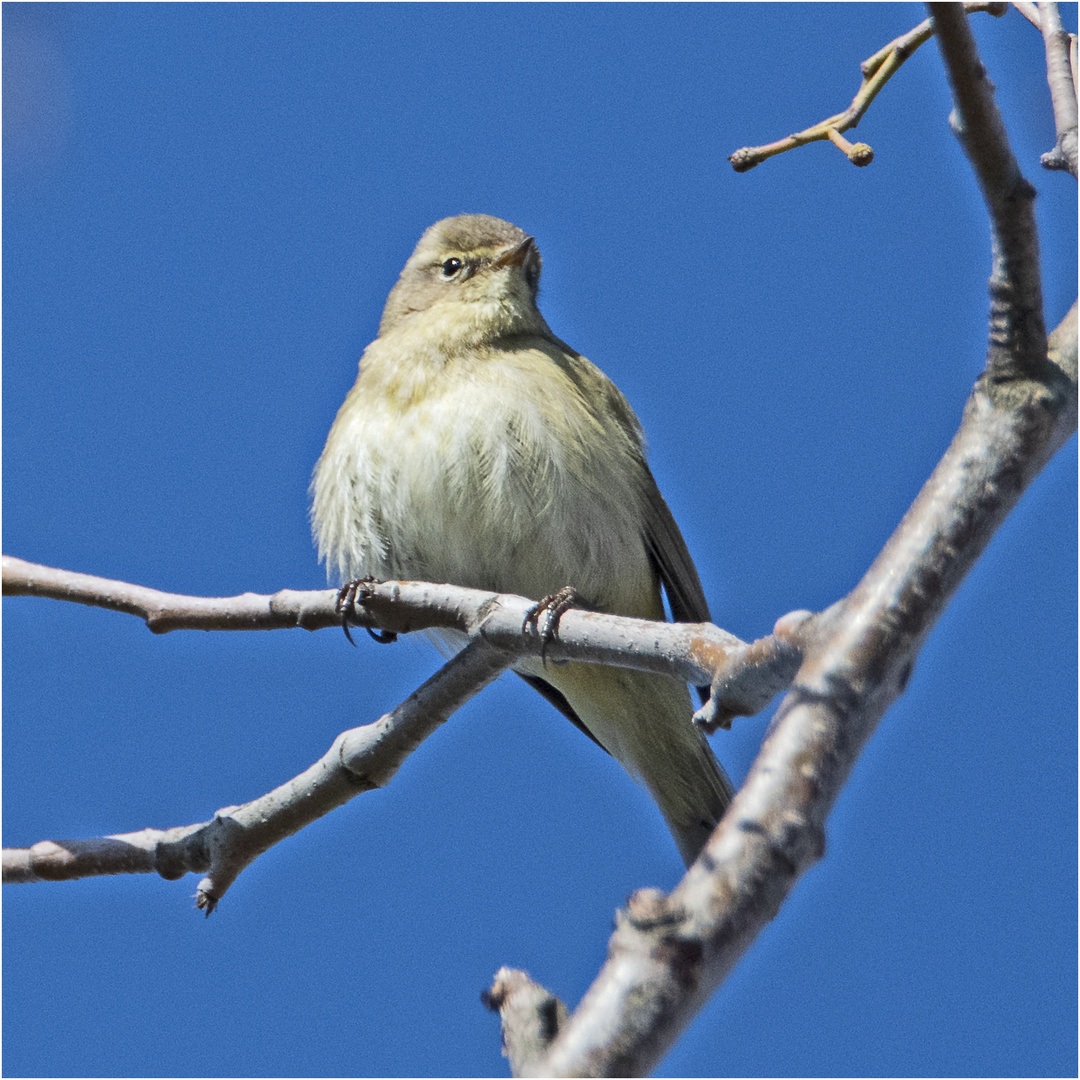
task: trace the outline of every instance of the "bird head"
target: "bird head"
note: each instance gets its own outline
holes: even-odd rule
[[[532,237],[508,222],[486,215],[461,215],[439,221],[426,230],[388,297],[378,332],[381,338],[419,317],[458,327],[471,338],[493,339],[514,334],[549,332],[536,306],[542,259]]]

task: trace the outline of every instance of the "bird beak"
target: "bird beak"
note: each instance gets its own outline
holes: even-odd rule
[[[522,266],[529,255],[534,249],[534,237],[528,236],[517,245],[508,248],[495,258],[491,265],[492,269],[515,266]]]

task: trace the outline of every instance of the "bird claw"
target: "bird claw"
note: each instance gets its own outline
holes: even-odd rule
[[[343,630],[348,641],[355,647],[355,642],[350,632],[349,625],[350,618],[355,619],[358,600],[362,604],[368,592],[367,586],[376,581],[373,576],[369,575],[346,583],[339,590],[334,610],[341,616]],[[395,632],[382,630],[376,631],[369,627],[364,627],[372,639],[381,644],[390,644],[396,641],[398,636]]]
[[[548,646],[557,639],[559,623],[563,614],[570,609],[589,607],[583,597],[571,586],[566,586],[556,592],[544,597],[527,612],[522,628],[523,635],[531,629],[541,638],[541,661],[546,667],[546,651]],[[542,615],[544,619],[543,627],[539,624]]]

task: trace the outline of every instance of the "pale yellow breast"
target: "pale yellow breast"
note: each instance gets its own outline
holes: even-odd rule
[[[365,357],[363,373],[336,421],[314,479],[314,520],[321,555],[346,578],[364,576],[441,581],[538,597],[570,583],[597,607],[650,617],[661,616],[658,588],[641,537],[643,470],[635,435],[582,391],[545,353],[537,349],[489,350],[432,364],[408,380],[398,378],[387,356]]]

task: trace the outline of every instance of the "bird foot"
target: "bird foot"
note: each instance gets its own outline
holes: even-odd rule
[[[522,628],[523,633],[533,630],[541,639],[541,661],[546,666],[546,650],[549,644],[557,639],[560,619],[566,611],[575,608],[585,608],[589,606],[582,596],[571,586],[566,586],[556,592],[548,595],[531,607],[526,615]],[[541,627],[541,617],[544,623]]]
[[[370,591],[367,587],[377,580],[372,576],[368,575],[344,584],[339,590],[335,606],[336,613],[341,616],[343,630],[348,641],[355,646],[355,642],[352,637],[349,628],[350,619],[355,620],[358,601],[362,605]],[[398,636],[395,632],[381,630],[375,631],[369,627],[365,627],[369,635],[379,644],[390,644],[396,641]]]

